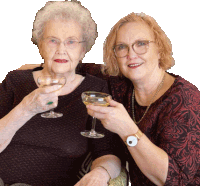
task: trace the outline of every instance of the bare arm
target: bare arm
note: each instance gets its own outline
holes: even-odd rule
[[[100,157],[95,160],[94,161],[92,164],[91,170],[95,170],[94,169],[99,167],[99,166],[103,166],[106,169],[100,168],[102,171],[106,172],[106,176],[107,175],[109,181],[109,175],[107,174],[109,173],[111,177],[111,179],[113,179],[119,176],[121,169],[121,162],[119,158],[113,155],[107,155]],[[109,172],[107,173],[105,170],[105,169]]]
[[[128,147],[128,149],[137,165],[143,173],[147,177],[155,184],[161,186],[159,185],[164,185],[166,181],[168,170],[168,156],[166,152],[152,143],[144,134],[143,135],[136,146],[134,147]],[[136,131],[134,130],[129,130],[130,133],[126,136],[136,133]],[[125,136],[121,136],[121,137],[125,142],[126,138]]]
[[[30,119],[31,119],[32,115],[27,113],[23,108],[21,104],[20,104],[17,106],[4,117],[0,120],[0,152],[1,152],[8,146],[16,132]]]
[[[82,178],[75,186],[80,186],[84,185],[91,186],[95,185],[96,186],[107,186],[107,184],[110,178],[113,179],[120,175],[121,168],[121,162],[118,157],[117,157],[113,155],[105,155],[103,156],[98,158],[94,160],[92,164],[91,171]]]
[[[159,185],[163,185],[166,181],[168,169],[168,156],[166,152],[152,143],[143,133],[143,135],[135,147],[128,147],[129,150],[134,160],[143,174],[151,180],[154,184]],[[112,107],[107,107],[103,108],[99,106],[87,105],[88,111],[90,115],[100,119],[105,128],[113,132],[118,134],[124,142],[129,135],[135,134],[138,130],[138,128],[128,114],[123,105],[112,100],[109,105]]]
[[[0,120],[0,153],[8,146],[16,132],[29,120],[35,115],[42,112],[46,111],[57,106],[58,96],[58,91],[59,86],[54,86],[50,87],[44,88],[39,88],[32,92],[23,99],[19,104]],[[46,105],[49,99],[53,101],[53,105]]]

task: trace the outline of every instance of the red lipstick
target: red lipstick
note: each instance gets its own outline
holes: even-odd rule
[[[65,59],[55,59],[54,61],[58,63],[67,63],[69,61]]]

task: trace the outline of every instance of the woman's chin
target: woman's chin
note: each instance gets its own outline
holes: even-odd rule
[[[51,71],[54,73],[59,74],[63,74],[67,72],[68,70],[65,68],[57,67],[53,66],[55,67],[52,66]]]
[[[55,65],[55,64],[51,66],[51,71],[56,74],[62,74],[66,73],[70,70],[69,67],[70,66],[60,65],[62,66],[58,65]]]
[[[58,75],[61,74],[59,75],[63,75],[68,72],[64,71],[55,71],[54,73]]]

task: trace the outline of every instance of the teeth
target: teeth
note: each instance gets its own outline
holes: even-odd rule
[[[141,65],[143,63],[139,64],[133,64],[127,66],[133,67]]]

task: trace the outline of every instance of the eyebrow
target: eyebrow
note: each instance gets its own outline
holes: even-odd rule
[[[65,40],[71,39],[75,39],[78,40],[78,38],[74,36],[71,36],[66,39]],[[60,39],[54,36],[49,36],[46,38],[56,38],[54,39],[60,40]]]
[[[59,39],[57,37],[51,36],[46,37],[48,38],[52,38]]]
[[[126,44],[127,45],[126,43],[122,42],[117,42],[116,45]]]
[[[132,43],[130,44],[132,44],[138,41],[147,41],[145,40],[150,41],[150,39],[141,38],[136,40]],[[127,45],[127,43],[123,42],[119,41],[121,42],[117,42],[116,45],[120,45],[123,44]]]

